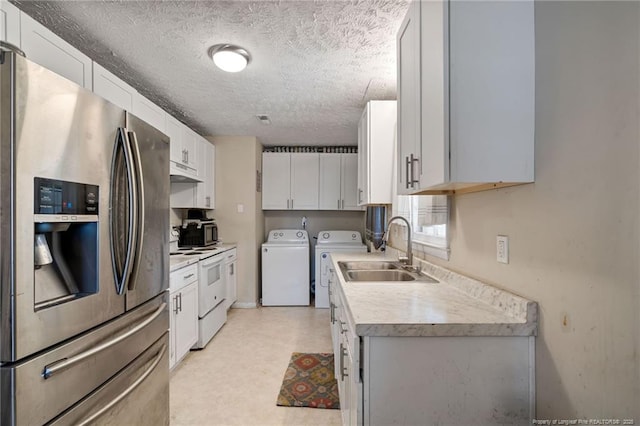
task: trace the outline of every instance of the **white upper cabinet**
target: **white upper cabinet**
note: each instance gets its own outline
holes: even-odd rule
[[[165,114],[165,132],[170,138],[170,161],[178,163],[182,163],[184,159],[182,148],[182,136],[184,124],[169,114]]]
[[[353,153],[327,153],[325,154],[319,154],[320,175],[319,176],[319,204],[318,209],[323,210],[362,210],[357,204],[357,181],[358,171],[357,154]]]
[[[400,28],[397,38],[398,87],[397,124],[397,166],[399,181],[398,194],[410,194],[410,184],[415,178],[410,176],[411,164],[419,160],[421,151],[420,90],[420,1],[413,1],[410,5],[409,9]]]
[[[319,182],[319,210],[341,210],[341,154],[326,153],[328,154],[320,154],[319,159],[319,167],[320,171]]]
[[[215,146],[205,139],[196,134],[198,169],[194,172],[197,176],[200,182],[195,182],[175,181],[175,175],[172,179],[171,188],[170,204],[172,208],[190,208],[215,209]]]
[[[368,204],[392,204],[393,167],[394,147],[396,132],[397,106],[396,101],[368,101],[359,123],[358,134],[358,157],[357,164],[358,168],[357,183],[357,204],[361,206]]]
[[[318,209],[319,168],[319,153],[304,153],[302,154],[291,154],[291,209],[302,210],[313,210]]]
[[[262,208],[266,210],[285,210],[289,209],[290,203],[290,185],[291,181],[290,170],[290,160],[291,154],[285,153],[263,153],[263,160],[262,177],[263,181],[262,188]]]
[[[134,94],[132,111],[134,115],[143,120],[157,129],[164,133],[166,132],[166,112],[161,108],[142,95],[136,92]]]
[[[343,153],[341,156],[341,209],[344,210],[363,210],[358,204],[357,196],[358,162],[358,155],[354,153]]]
[[[134,98],[136,93],[135,89],[114,75],[96,62],[93,62],[93,92],[110,102],[128,111],[133,111]]]
[[[397,36],[398,66],[398,193],[427,194],[470,192],[534,181],[535,60],[534,1],[504,2],[485,2],[413,1]]]
[[[202,179],[201,183],[196,184],[196,207],[207,209],[215,209],[215,204],[214,194],[215,188],[215,175],[214,171],[215,161],[215,146],[207,140],[201,137],[198,146],[198,174]]]
[[[92,60],[58,36],[24,13],[20,13],[21,48],[25,53],[27,58],[72,81],[88,90],[92,90]]]
[[[183,128],[182,145],[182,149],[184,156],[183,164],[192,169],[198,171],[198,161],[197,157],[198,153],[198,148],[200,141],[201,137],[195,131],[185,126]]]
[[[264,210],[318,210],[319,166],[319,153],[263,153],[263,190],[262,195]]]
[[[5,0],[0,0],[0,40],[10,43],[19,48],[21,47],[20,34],[20,10]]]

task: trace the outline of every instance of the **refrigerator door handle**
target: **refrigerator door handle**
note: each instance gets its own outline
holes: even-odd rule
[[[61,359],[45,366],[41,376],[45,379],[48,379],[53,375],[72,366],[82,361],[119,343],[135,334],[143,329],[155,320],[159,316],[160,316],[167,306],[166,302],[163,302],[148,318],[135,327],[115,338],[103,343],[77,355],[67,358]]]
[[[137,229],[135,225],[137,218],[137,200],[135,176],[133,170],[132,155],[125,128],[118,128],[113,154],[111,168],[110,215],[111,256],[117,293],[123,295],[133,264],[133,254]],[[126,246],[126,251],[124,255],[118,241],[123,231],[116,224],[118,217],[118,203],[122,199],[118,196],[120,191],[117,173],[120,169],[122,158],[124,159],[124,166],[126,170],[128,207],[128,220]]]
[[[79,426],[87,425],[93,423],[98,418],[108,411],[125,398],[147,379],[148,376],[156,369],[166,350],[166,344],[161,347],[152,363],[147,370],[126,389],[115,398],[92,415],[78,423]]]
[[[136,208],[137,212],[136,223],[136,234],[135,249],[133,265],[138,265],[142,256],[142,251],[144,238],[145,220],[145,212],[144,208],[145,192],[142,170],[142,165],[137,137],[135,132],[128,132],[128,140],[129,138],[132,154],[132,162],[135,166],[137,188],[135,193],[136,195]],[[137,280],[135,279],[129,279],[128,286],[128,290],[134,290],[136,286]]]

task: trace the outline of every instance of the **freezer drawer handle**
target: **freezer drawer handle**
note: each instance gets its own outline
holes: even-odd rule
[[[89,350],[69,358],[64,358],[54,362],[44,367],[42,374],[42,378],[46,379],[59,372],[98,353],[115,345],[142,330],[152,322],[159,316],[160,316],[167,306],[166,302],[163,302],[147,319],[135,327],[123,334],[113,339],[103,343]]]
[[[156,356],[153,362],[145,372],[121,394],[92,415],[81,422],[77,425],[82,426],[87,425],[92,423],[101,416],[125,398],[139,386],[153,371],[158,365],[166,350],[166,344],[163,345]]]

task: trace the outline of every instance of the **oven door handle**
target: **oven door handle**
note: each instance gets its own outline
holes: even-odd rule
[[[99,410],[79,423],[78,426],[82,426],[90,424],[116,405],[134,391],[138,386],[144,382],[151,373],[156,369],[166,350],[166,344],[163,344],[149,368],[125,390],[119,395]]]
[[[148,318],[135,327],[115,338],[96,346],[91,349],[69,358],[63,358],[45,366],[41,376],[45,379],[48,379],[53,375],[105,350],[119,343],[137,333],[143,329],[160,316],[167,306],[166,302],[163,302]]]

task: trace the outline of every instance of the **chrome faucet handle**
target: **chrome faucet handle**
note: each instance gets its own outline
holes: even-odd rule
[[[401,264],[409,266],[410,265],[409,258],[405,256],[399,256],[398,260]]]

